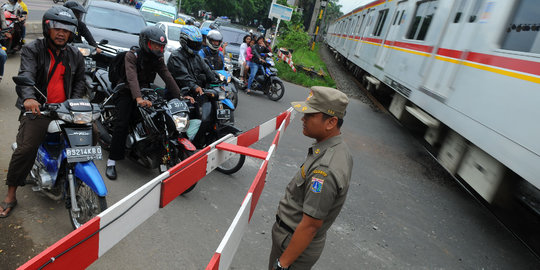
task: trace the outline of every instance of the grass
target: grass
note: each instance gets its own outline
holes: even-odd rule
[[[288,64],[280,60],[276,65],[279,77],[284,80],[307,87],[318,86],[336,87],[334,80],[330,77],[325,64],[321,59],[319,55],[319,44],[316,44],[314,51],[311,51],[308,46],[294,50],[293,57],[293,61],[295,65],[302,65],[306,67],[313,67],[315,71],[319,71],[321,67],[325,74],[324,78],[315,75],[311,76],[298,67],[296,73],[291,69]]]

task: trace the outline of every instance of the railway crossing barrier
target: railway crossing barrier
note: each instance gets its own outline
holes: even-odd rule
[[[286,51],[287,53],[287,50],[283,48],[280,48],[278,51],[278,57],[282,59],[283,61],[289,65],[294,72],[296,72],[296,69],[292,60],[292,55],[289,51],[288,54],[283,53],[283,51]]]
[[[263,189],[269,162],[286,128],[295,114],[294,109],[290,108],[274,118],[241,134],[236,137],[231,134],[224,137],[151,180],[107,209],[42,252],[17,269],[84,269],[97,260],[110,249],[137,227],[181,194],[191,186],[218,167],[235,153],[258,158],[263,160],[260,168],[232,223],[206,268],[207,270],[228,269],[254,211]],[[277,132],[268,151],[263,151],[249,148],[249,146],[277,130]]]

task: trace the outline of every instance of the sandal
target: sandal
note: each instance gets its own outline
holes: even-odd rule
[[[9,217],[12,211],[13,211],[17,204],[17,200],[16,200],[12,202],[4,202],[0,203],[0,208],[1,206],[3,210],[2,213],[8,209],[10,209],[8,213],[4,215],[0,213],[0,218],[5,218]]]

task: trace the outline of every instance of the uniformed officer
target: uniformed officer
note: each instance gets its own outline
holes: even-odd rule
[[[353,162],[347,146],[343,141],[340,130],[349,100],[345,94],[336,89],[326,87],[314,86],[305,102],[292,102],[294,109],[305,114],[302,118],[304,135],[317,140],[308,151],[306,160],[287,187],[285,195],[279,204],[274,225],[272,229],[272,249],[269,261],[269,269],[311,269],[320,256],[324,247],[327,231],[338,215],[344,203],[349,186]]]

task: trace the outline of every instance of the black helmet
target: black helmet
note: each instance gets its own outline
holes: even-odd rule
[[[188,53],[193,54],[197,54],[200,49],[201,49],[202,43],[202,37],[201,33],[197,27],[193,26],[185,26],[181,28],[180,37],[180,42],[182,49],[186,50]]]
[[[8,0],[9,3],[13,5],[15,5],[17,2],[17,0]]]
[[[223,36],[222,35],[219,31],[215,30],[212,30],[208,32],[207,39],[207,45],[211,50],[216,51],[218,50],[221,45],[223,40]],[[215,45],[211,42],[213,41],[219,41],[219,45]]]
[[[45,12],[42,18],[42,26],[43,34],[46,39],[50,39],[49,33],[49,29],[54,28],[58,28],[67,30],[71,32],[72,34],[68,40],[68,42],[72,42],[77,32],[78,20],[70,9],[62,6],[53,6]]]
[[[149,54],[153,54],[158,57],[163,57],[163,49],[159,52],[152,51],[149,47],[150,41],[158,44],[164,46],[167,44],[167,39],[164,32],[159,27],[155,26],[149,26],[142,29],[139,36],[139,46],[143,52]]]
[[[67,1],[63,6],[68,8],[71,9],[77,16],[77,13],[82,14],[82,13],[86,13],[86,11],[84,7],[82,5],[75,1]]]

